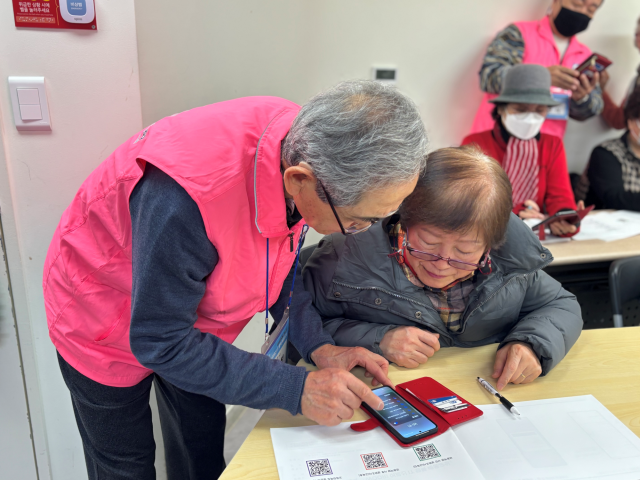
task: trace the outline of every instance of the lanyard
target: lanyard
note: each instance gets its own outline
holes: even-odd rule
[[[306,234],[309,228],[306,224],[302,228],[297,246],[294,267],[294,271],[287,307],[290,307],[294,288],[300,252],[305,239]],[[265,341],[268,337],[269,301],[269,292],[268,288],[269,284],[269,240],[267,237],[266,271],[266,305],[265,309],[266,313],[265,322]]]

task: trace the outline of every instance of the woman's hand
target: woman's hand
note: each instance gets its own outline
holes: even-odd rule
[[[497,351],[492,378],[498,378],[497,385],[497,390],[502,390],[508,383],[519,384],[523,384],[530,383],[542,373],[542,369],[539,361],[532,349],[528,344],[518,341],[509,343]]]
[[[434,334],[416,327],[409,327],[401,326],[388,331],[384,336],[380,343],[380,347],[385,357],[400,366],[410,368],[414,368],[421,364],[426,363],[429,357],[433,356],[440,348],[439,339],[439,334]]]
[[[550,229],[551,233],[557,236],[560,236],[568,234],[572,234],[577,231],[577,227],[568,223],[565,221],[558,221],[550,225]],[[576,211],[584,210],[585,206],[582,200],[578,202]]]
[[[518,215],[521,219],[526,219],[530,218],[537,219],[543,219],[546,217],[540,212],[540,208],[534,200],[529,199],[524,202],[524,204],[527,208],[519,212]]]

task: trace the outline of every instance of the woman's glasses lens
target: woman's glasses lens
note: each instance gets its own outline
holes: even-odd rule
[[[418,251],[408,248],[411,255],[415,257],[425,261],[429,261],[433,262],[441,259],[442,257],[436,255]],[[467,264],[454,260],[449,260],[447,263],[454,268],[464,270],[471,271],[477,269],[478,265]]]

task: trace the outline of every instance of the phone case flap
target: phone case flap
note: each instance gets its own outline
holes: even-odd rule
[[[426,415],[425,410],[429,410],[433,414],[445,421],[449,425],[454,426],[482,415],[482,411],[429,376],[396,385],[397,390],[417,408]],[[431,399],[449,396],[457,396],[464,403],[468,403],[468,408],[449,413],[444,413],[434,407],[428,407],[423,404],[414,398],[410,393],[405,391],[408,389],[419,398],[426,403]],[[429,417],[434,422],[433,418]]]
[[[358,432],[364,432],[372,430],[377,427],[381,424],[374,418],[369,418],[368,420],[361,422],[351,424],[351,429]]]

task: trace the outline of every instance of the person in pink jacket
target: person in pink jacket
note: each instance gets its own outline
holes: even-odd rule
[[[155,479],[153,430],[148,399],[153,382],[158,400],[169,479],[216,479],[224,469],[225,403],[261,408],[281,408],[329,426],[351,417],[362,401],[381,409],[381,401],[348,370],[359,364],[376,383],[391,384],[387,377],[388,361],[364,349],[337,347],[326,332],[301,281],[296,282],[297,255],[308,225],[321,233],[358,234],[397,210],[403,199],[411,193],[425,164],[427,136],[415,104],[394,89],[375,82],[346,82],[314,97],[303,107],[276,97],[250,97],[209,105],[164,118],[128,139],[87,178],[60,220],[49,248],[44,269],[43,286],[49,334],[57,350],[62,375],[70,391],[90,479]],[[320,367],[312,373],[268,356],[245,352],[230,345],[254,315],[268,308],[277,324],[289,325],[280,341],[289,341],[304,359]]]
[[[577,40],[576,35],[585,30],[602,4],[604,0],[553,0],[548,16],[536,21],[518,22],[510,25],[499,33],[488,47],[479,73],[481,90],[485,92],[471,129],[470,134],[490,130],[494,124],[491,114],[493,107],[490,101],[500,93],[505,75],[510,68],[521,63],[542,65],[549,70],[552,80],[552,90],[554,98],[562,103],[550,111],[541,132],[563,138],[568,117],[581,121],[601,113],[604,106],[597,73],[590,78],[575,69],[592,54],[591,50]]]

